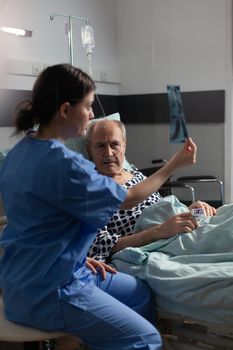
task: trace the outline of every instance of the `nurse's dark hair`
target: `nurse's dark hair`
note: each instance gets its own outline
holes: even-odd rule
[[[49,124],[60,107],[65,102],[69,102],[72,106],[80,102],[85,98],[87,94],[95,90],[95,84],[91,77],[82,70],[68,64],[58,64],[47,68],[39,75],[33,87],[32,96],[31,101],[24,101],[16,107],[15,134],[32,129],[34,127],[38,124],[43,126]]]

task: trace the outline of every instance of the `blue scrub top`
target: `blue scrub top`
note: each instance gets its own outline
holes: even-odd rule
[[[85,266],[87,252],[97,233],[97,229],[103,227],[117,210],[126,197],[126,191],[109,177],[100,175],[95,169],[94,164],[87,160],[83,156],[68,149],[59,140],[39,140],[28,135],[14,147],[8,154],[0,171],[0,190],[3,200],[8,222],[1,239],[0,244],[6,252],[0,259],[0,283],[5,301],[7,318],[13,321],[47,329],[62,329],[63,322],[60,302],[64,299],[85,310],[94,285],[94,278],[90,271]]]

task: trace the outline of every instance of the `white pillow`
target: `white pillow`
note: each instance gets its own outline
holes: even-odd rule
[[[85,141],[85,137],[76,137],[78,138],[74,138],[66,140],[66,146],[72,150],[76,152],[81,153],[85,158],[89,159]],[[94,119],[97,121],[106,119],[109,120],[119,120],[120,122],[120,115],[119,113],[115,113],[113,114],[102,118]],[[125,159],[123,165],[123,166],[125,170],[132,171],[136,169],[128,162],[126,158]]]

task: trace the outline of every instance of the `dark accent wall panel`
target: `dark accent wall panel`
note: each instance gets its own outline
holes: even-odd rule
[[[14,90],[0,89],[0,127],[7,127],[12,126],[14,125],[15,113],[16,106],[21,102],[26,100],[30,100],[31,98],[31,91],[23,90]]]
[[[169,107],[166,93],[158,93],[156,94],[129,95],[119,96],[119,102],[121,118],[124,123],[129,124],[166,123],[170,123]],[[185,115],[186,119],[188,123],[223,123],[225,120],[225,90],[215,90],[213,91],[183,92],[182,97]]]
[[[107,95],[99,95],[98,93],[98,100],[96,97],[93,106],[93,111],[96,118],[103,117],[104,114],[100,105],[101,104],[104,110],[106,116],[117,112],[120,112],[119,101],[119,96]]]
[[[21,102],[25,100],[30,100],[31,98],[32,92],[27,90],[16,90],[0,89],[0,127],[8,127],[14,125],[15,113],[15,109],[17,105]],[[98,95],[100,103],[95,99],[93,106],[93,110],[96,118],[103,116],[103,113],[100,104],[101,103],[103,107],[106,114],[107,115],[119,112],[119,96],[107,95]]]
[[[120,113],[122,121],[127,124],[139,124],[170,123],[168,99],[166,93],[158,93],[156,94],[126,95],[120,96],[99,94],[98,96],[106,115],[118,112]],[[213,91],[182,92],[182,97],[186,119],[188,123],[223,123],[225,120],[225,90],[215,90]],[[0,127],[9,126],[14,126],[15,110],[18,103],[31,98],[31,91],[21,90],[12,90],[0,89]],[[103,116],[103,112],[97,99],[95,99],[93,106],[93,110],[96,118]]]

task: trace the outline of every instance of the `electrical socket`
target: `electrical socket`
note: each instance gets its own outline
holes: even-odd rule
[[[42,63],[32,63],[32,75],[35,75],[36,76],[40,74],[44,69],[44,64]]]
[[[100,74],[100,80],[104,82],[107,82],[108,78],[107,72],[105,71],[101,71]]]

